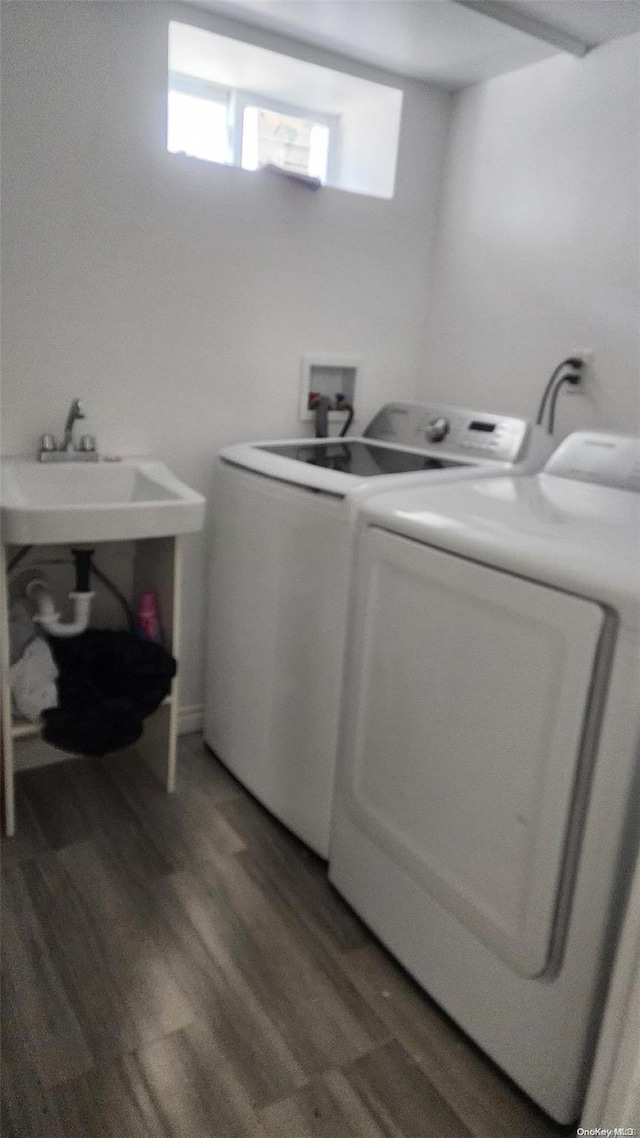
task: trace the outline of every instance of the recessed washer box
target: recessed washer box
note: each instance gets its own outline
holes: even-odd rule
[[[337,393],[341,394],[350,405],[355,408],[356,383],[361,367],[361,359],[351,356],[314,354],[303,356],[301,363],[300,400],[300,420],[305,421],[314,419],[314,413],[309,404],[311,392],[327,396],[333,399]],[[345,412],[329,412],[329,421],[343,422]]]

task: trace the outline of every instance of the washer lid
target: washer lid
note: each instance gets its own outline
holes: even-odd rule
[[[423,543],[563,588],[570,592],[613,604],[617,608],[625,608],[636,622],[640,605],[640,494],[544,473],[534,476],[481,479],[430,486],[426,483],[401,490],[385,492],[366,501],[360,515],[362,523],[407,535]]]
[[[342,497],[358,488],[394,485],[399,476],[406,483],[427,475],[433,482],[445,479],[473,477],[480,473],[501,474],[513,469],[510,464],[490,458],[465,457],[448,452],[387,444],[366,438],[350,437],[344,440],[303,439],[269,440],[225,447],[218,456],[225,463],[243,468],[266,477]]]
[[[465,466],[469,464],[439,455],[433,456],[418,452],[387,446],[376,446],[365,440],[347,438],[312,442],[301,441],[294,443],[260,445],[260,450],[314,466],[362,478]]]

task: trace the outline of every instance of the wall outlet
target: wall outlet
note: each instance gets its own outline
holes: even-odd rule
[[[594,350],[590,348],[585,349],[578,349],[570,353],[572,357],[582,359],[583,363],[582,372],[584,372],[592,363],[594,355]]]
[[[576,395],[581,393],[584,386],[587,371],[591,366],[594,355],[594,350],[590,348],[585,349],[576,349],[570,353],[571,357],[583,360],[583,365],[579,372],[581,379],[580,383],[576,384],[567,384],[563,387],[566,395]]]

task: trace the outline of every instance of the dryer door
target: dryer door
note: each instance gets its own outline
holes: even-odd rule
[[[583,732],[593,672],[604,615],[599,605],[374,528],[365,531],[358,565],[357,596],[348,665],[340,797],[354,825],[367,833],[402,868],[518,973],[533,977],[547,966],[569,833],[575,782],[584,747]]]

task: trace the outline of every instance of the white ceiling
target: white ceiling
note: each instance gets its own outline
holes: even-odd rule
[[[636,0],[509,0],[509,6],[520,10],[579,38],[592,47],[618,37],[634,33],[640,30],[640,3]]]
[[[577,55],[611,39],[640,31],[640,0],[183,0],[252,26],[265,29],[402,75],[435,83],[453,89],[548,58],[565,48]]]

